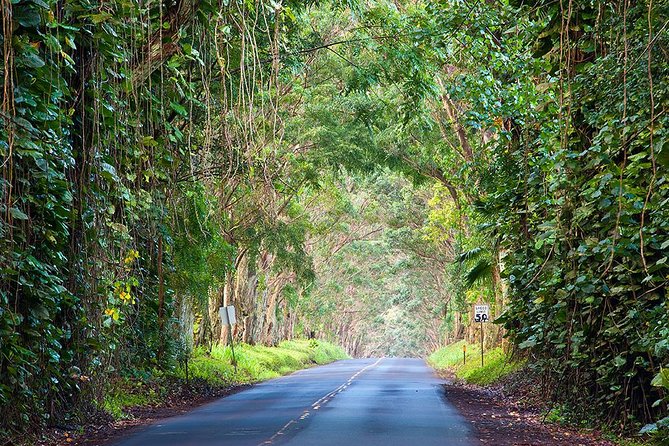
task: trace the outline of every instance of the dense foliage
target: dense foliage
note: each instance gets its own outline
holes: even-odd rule
[[[411,108],[413,121],[419,111],[434,126],[441,129],[440,114],[445,114],[451,130],[438,162],[448,182],[464,193],[471,218],[468,230],[487,236],[493,269],[487,272],[495,280],[495,264],[505,280],[495,297],[505,299],[505,311],[500,320],[514,344],[530,353],[533,366],[541,372],[550,397],[577,405],[590,407],[621,427],[651,421],[666,414],[661,377],[653,379],[669,361],[666,296],[668,239],[666,111],[669,98],[667,68],[667,2],[649,3],[600,2],[477,4],[457,8],[451,1],[371,19],[396,33],[398,28],[411,30],[404,39],[380,46],[385,56],[370,65],[370,71],[380,73],[383,82],[402,83],[409,105],[419,98],[423,109]],[[645,430],[666,427],[666,418]],[[460,163],[453,163],[453,154],[461,156]],[[436,78],[425,80],[426,71]]]
[[[628,422],[651,421],[667,408],[652,404],[661,396],[649,383],[669,359],[666,290],[669,268],[666,264],[669,244],[667,144],[668,67],[666,63],[667,34],[661,31],[669,11],[667,3],[605,3],[574,5],[571,9],[534,5],[540,11],[528,14],[531,20],[541,19],[542,33],[536,41],[534,57],[543,57],[558,89],[553,105],[533,116],[513,115],[507,155],[490,164],[485,178],[487,195],[481,206],[494,220],[501,240],[512,299],[502,321],[519,347],[529,349],[536,359],[534,366],[542,370],[552,391],[562,399],[597,408],[624,427]],[[554,126],[543,125],[552,118]]]
[[[498,343],[504,333],[543,378],[548,397],[583,408],[616,426],[666,432],[669,348],[666,287],[669,280],[669,145],[667,132],[669,99],[667,0],[488,2],[466,0],[349,2],[154,0],[147,2],[68,0],[2,0],[0,245],[0,431],[14,433],[100,410],[110,378],[149,370],[183,368],[195,346],[208,350],[233,336],[246,343],[274,344],[301,334],[326,335],[356,353],[420,354],[451,340],[479,336],[469,317],[473,302],[491,301],[499,325],[486,328],[487,343]],[[232,334],[219,324],[218,307],[235,304],[240,322]]]
[[[264,301],[255,302],[255,285],[247,302],[236,296],[244,320],[242,340],[274,342],[292,335],[292,330],[276,320],[287,311],[287,301],[281,299],[285,286],[308,278],[308,263],[303,262],[304,219],[293,205],[297,189],[314,175],[295,157],[300,148],[283,142],[277,104],[285,89],[279,76],[279,52],[291,54],[290,45],[302,44],[296,17],[307,4],[215,3],[188,0],[172,2],[5,1],[2,5],[3,82],[0,151],[2,159],[0,242],[0,406],[2,431],[63,422],[65,417],[97,410],[110,376],[142,369],[169,368],[188,357],[196,325],[199,344],[224,339],[216,314],[220,304],[232,302],[240,273],[264,277]]]

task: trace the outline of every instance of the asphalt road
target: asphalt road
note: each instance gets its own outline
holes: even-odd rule
[[[348,360],[297,372],[291,375],[261,383],[248,390],[221,399],[180,416],[163,420],[142,430],[115,445],[122,446],[206,446],[220,445],[241,446],[281,445],[300,446],[400,446],[461,446],[474,444],[466,422],[447,401],[440,386],[442,382],[421,359],[382,358]]]

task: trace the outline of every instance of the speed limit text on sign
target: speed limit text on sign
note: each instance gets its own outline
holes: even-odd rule
[[[490,320],[490,316],[489,305],[485,304],[487,305],[475,305],[474,310],[474,321],[477,322],[487,322]]]

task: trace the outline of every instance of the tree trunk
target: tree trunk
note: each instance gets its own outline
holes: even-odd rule
[[[219,289],[210,288],[208,294],[208,315],[210,330],[211,342],[217,342],[221,337],[221,321],[218,312],[221,305],[222,306],[224,290]]]

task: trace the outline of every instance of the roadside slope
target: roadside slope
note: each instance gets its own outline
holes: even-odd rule
[[[550,415],[551,409],[537,391],[537,381],[533,374],[525,367],[526,361],[513,358],[500,347],[492,348],[484,352],[482,367],[480,346],[461,341],[437,350],[428,357],[428,363],[443,377],[450,381],[444,385],[447,400],[453,404],[470,423],[481,444],[499,446],[533,445],[552,446],[614,446],[613,442],[602,438],[601,432],[591,429],[579,429],[554,422]],[[466,346],[465,358],[463,358],[463,346]]]
[[[97,414],[80,426],[71,426],[49,430],[39,442],[28,444],[49,445],[95,445],[105,443],[111,439],[157,420],[185,413],[215,399],[238,392],[256,383],[288,374],[295,371],[329,363],[349,357],[339,346],[324,341],[308,340],[283,341],[275,347],[241,344],[235,346],[236,369],[232,362],[232,348],[225,346],[216,346],[209,352],[197,348],[188,364],[167,373],[156,371],[135,376],[126,376],[109,383],[109,388],[103,401],[91,403]]]

